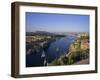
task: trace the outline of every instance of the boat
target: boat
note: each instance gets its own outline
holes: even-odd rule
[[[45,52],[43,50],[41,57],[41,58],[45,57]]]

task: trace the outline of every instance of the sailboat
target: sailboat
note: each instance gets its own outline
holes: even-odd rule
[[[41,57],[41,58],[45,57],[45,52],[43,50]]]
[[[46,66],[47,62],[45,57],[44,62],[44,66]]]

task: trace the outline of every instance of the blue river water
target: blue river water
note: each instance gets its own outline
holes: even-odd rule
[[[53,59],[58,58],[62,55],[66,54],[68,52],[70,44],[73,42],[74,42],[75,38],[75,36],[66,36],[68,37],[61,38],[61,39],[54,42],[50,44],[50,46],[47,51],[47,56],[48,54],[47,58],[49,63],[53,61],[51,60],[55,60]]]
[[[54,42],[51,43],[48,48],[46,52],[45,51],[43,56],[42,54],[43,57],[41,57],[42,52],[41,54],[38,54],[26,55],[26,67],[42,66],[44,66],[44,63],[51,63],[54,59],[58,58],[62,55],[67,54],[67,53],[69,49],[70,44],[73,43],[76,38],[77,37],[70,35],[66,35],[68,36],[59,39]]]

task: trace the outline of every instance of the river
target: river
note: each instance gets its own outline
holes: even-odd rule
[[[51,43],[48,48],[46,52],[43,52],[42,56],[41,58],[41,54],[37,54],[31,55],[26,56],[26,66],[29,67],[40,66],[44,66],[44,64],[49,63],[51,63],[54,59],[58,58],[62,55],[67,54],[67,53],[69,49],[70,44],[73,43],[76,38],[77,37],[70,35],[66,35],[68,36],[59,39],[54,42]]]

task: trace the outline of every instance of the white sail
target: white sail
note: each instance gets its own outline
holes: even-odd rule
[[[43,50],[41,57],[45,57],[45,52]]]
[[[44,66],[47,62],[46,59],[44,59]]]

